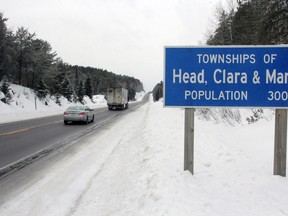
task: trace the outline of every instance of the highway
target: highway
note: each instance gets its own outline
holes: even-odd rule
[[[112,121],[115,118],[127,114],[132,110],[147,102],[149,98],[147,94],[141,102],[129,103],[129,107],[127,110],[119,111],[109,111],[107,107],[99,108],[94,109],[95,119],[94,123],[84,124],[75,124],[63,125],[63,115],[57,115],[18,122],[0,124],[0,176],[4,174],[8,171],[16,167],[23,166],[32,162],[38,158],[46,155],[64,146],[81,140],[81,137],[87,136],[102,125]]]

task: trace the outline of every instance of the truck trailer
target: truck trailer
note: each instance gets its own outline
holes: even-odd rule
[[[128,108],[128,90],[123,88],[108,88],[107,91],[107,101],[108,109],[111,110],[118,110],[118,109],[122,110]]]

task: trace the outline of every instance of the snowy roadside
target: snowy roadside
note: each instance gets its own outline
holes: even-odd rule
[[[78,148],[65,153],[65,157],[59,157],[52,165],[30,177],[33,183],[25,183],[0,206],[0,215],[59,215],[98,215],[102,216],[167,215],[178,215],[249,216],[275,216],[288,215],[288,179],[272,175],[274,122],[265,120],[249,125],[237,125],[233,127],[222,124],[216,124],[196,118],[195,129],[195,176],[183,170],[183,139],[184,109],[164,109],[161,102],[156,103],[150,102],[103,129],[92,136],[82,141]]]
[[[0,102],[0,113],[1,117],[0,119],[0,123],[6,123],[36,118],[62,114],[67,108],[69,106],[74,103],[69,102],[66,98],[62,97],[60,98],[61,106],[55,103],[55,98],[48,97],[44,100],[40,100],[35,97],[34,91],[28,88],[14,84],[11,84],[11,92],[12,98],[9,106],[1,101]],[[104,95],[94,95],[92,99],[93,103],[86,95],[83,100],[86,105],[93,109],[107,106],[107,102],[104,97]],[[141,101],[146,93],[144,92],[137,92],[135,97],[136,101]],[[44,103],[47,102],[47,104]]]

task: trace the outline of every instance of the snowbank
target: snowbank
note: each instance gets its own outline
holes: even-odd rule
[[[0,124],[4,123],[29,119],[34,118],[43,117],[47,116],[52,115],[62,114],[67,107],[74,103],[69,102],[66,98],[62,97],[60,99],[61,107],[56,102],[56,97],[48,95],[45,99],[41,100],[35,97],[35,93],[32,89],[21,86],[14,84],[10,84],[12,98],[9,105],[4,103],[0,100],[0,115],[1,113]],[[87,96],[84,96],[83,100],[85,104],[93,108],[107,106],[107,102],[104,95],[93,95],[92,100]],[[141,101],[145,95],[145,92],[137,92],[135,97],[136,101]],[[5,96],[0,90],[0,99]]]
[[[47,116],[50,115],[62,114],[67,107],[73,104],[63,97],[60,98],[61,106],[58,105],[55,101],[56,101],[55,97],[48,96],[44,99],[40,100],[35,96],[35,92],[31,89],[21,86],[13,84],[10,85],[11,91],[12,99],[9,105],[4,103],[0,100],[0,112],[1,116],[0,123],[3,123],[28,119]],[[106,101],[103,95],[93,95],[93,103],[88,96],[83,97],[84,104],[86,104],[92,108],[100,107],[102,106],[106,106]]]
[[[147,94],[143,91],[141,92],[136,92],[135,99],[137,101],[142,101],[143,97]]]
[[[107,104],[107,102],[104,96],[105,95],[94,95],[92,98],[93,103],[100,104]]]

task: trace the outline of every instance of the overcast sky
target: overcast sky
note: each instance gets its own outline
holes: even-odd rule
[[[48,0],[0,0],[0,11],[8,18],[7,27],[14,31],[21,26],[28,28],[30,33],[36,33],[38,38],[48,41],[63,61],[73,65],[89,66],[106,69],[117,74],[132,76],[141,80],[146,91],[152,90],[155,85],[163,79],[163,56],[164,46],[171,45],[200,45],[205,43],[208,29],[213,27],[212,21],[215,17],[215,9],[220,0]]]

